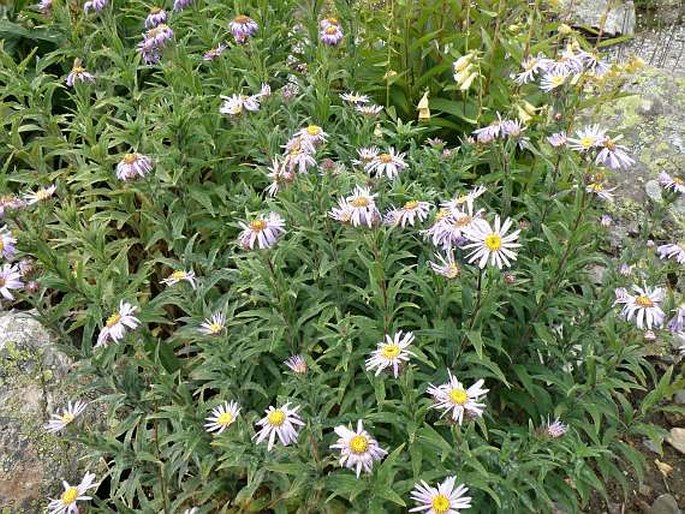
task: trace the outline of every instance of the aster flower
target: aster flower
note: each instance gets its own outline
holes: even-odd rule
[[[672,332],[676,333],[685,331],[685,303],[681,303],[674,311],[675,315],[673,317],[668,323],[668,329]]]
[[[539,86],[541,90],[548,93],[554,90],[559,88],[565,84],[568,77],[568,74],[564,72],[558,73],[554,73],[550,72],[544,74],[540,82],[540,86]]]
[[[53,4],[53,0],[40,0],[39,4],[35,6],[38,11],[42,14],[46,15],[50,13],[52,9]]]
[[[231,97],[221,95],[224,102],[218,111],[223,114],[228,114],[232,116],[239,116],[245,110],[252,112],[255,112],[259,110],[260,106],[259,96],[256,95],[252,96],[248,96],[240,94],[233,94]]]
[[[16,244],[17,242],[10,229],[6,225],[0,226],[0,257],[9,260],[13,258],[16,252]]]
[[[367,473],[371,472],[375,461],[380,461],[388,452],[381,448],[376,440],[364,429],[362,420],[358,420],[356,432],[343,425],[337,426],[333,429],[339,438],[336,443],[330,446],[331,449],[339,449],[341,453],[340,461],[340,465],[352,469],[356,469],[356,474],[357,478],[360,476],[362,469]]]
[[[381,217],[380,213],[376,206],[375,201],[377,194],[372,194],[368,188],[357,186],[352,194],[343,200],[339,200],[339,209],[345,210],[345,216],[349,215],[348,221],[355,227],[364,225],[370,228],[377,224]]]
[[[295,426],[302,426],[305,424],[297,413],[299,406],[289,408],[290,403],[286,403],[281,408],[275,408],[272,406],[265,410],[265,417],[258,421],[257,425],[262,427],[253,437],[258,444],[268,438],[268,443],[267,450],[270,451],[274,445],[276,436],[285,447],[297,441],[298,437],[298,430]]]
[[[623,287],[619,287],[614,289],[615,300],[613,305],[622,304],[626,304],[629,300],[629,295],[627,289]]]
[[[53,184],[48,187],[39,189],[35,192],[30,192],[24,195],[24,200],[27,205],[32,205],[36,203],[46,201],[51,198],[54,194],[56,190],[56,185]]]
[[[168,286],[172,286],[182,281],[187,281],[191,285],[192,289],[196,289],[197,286],[195,273],[191,270],[192,271],[178,270],[174,270],[170,276],[160,282]]]
[[[124,155],[120,162],[117,164],[116,173],[117,178],[123,181],[128,181],[140,177],[145,177],[153,168],[153,164],[151,158],[143,154],[140,154],[136,152],[132,152]]]
[[[6,211],[19,209],[25,206],[26,204],[24,200],[20,198],[10,195],[4,195],[0,197],[0,218],[5,217]]]
[[[545,434],[552,438],[558,438],[563,436],[568,430],[568,426],[565,424],[557,417],[552,423],[548,420],[544,428]]]
[[[344,36],[340,25],[330,25],[320,31],[320,38],[323,43],[330,46],[337,46],[342,40]]]
[[[281,188],[290,184],[295,180],[295,172],[288,169],[284,160],[282,163],[277,157],[273,157],[272,164],[268,169],[269,173],[267,175],[273,183],[267,187],[266,191],[269,196],[275,196],[281,189]]]
[[[456,476],[449,476],[436,488],[421,480],[412,491],[410,497],[418,504],[408,512],[424,512],[427,514],[457,514],[461,511],[471,507],[472,498],[464,495],[469,490],[463,483],[455,488]]]
[[[310,148],[312,153],[320,144],[325,142],[329,135],[318,125],[310,124],[305,128],[298,131],[294,136],[305,149]],[[286,144],[286,149],[289,149],[290,144]],[[295,143],[291,139],[291,143]]]
[[[567,144],[567,136],[565,131],[555,133],[548,137],[547,136],[547,140],[550,145],[556,148],[564,146]]]
[[[661,186],[665,188],[681,194],[685,194],[685,181],[679,177],[669,175],[666,171],[661,171],[658,178]]]
[[[285,220],[278,214],[274,212],[270,212],[264,217],[260,217],[248,223],[239,222],[240,226],[243,230],[239,236],[238,241],[241,246],[245,249],[254,249],[256,243],[258,248],[263,249],[272,247],[285,232]]]
[[[340,22],[338,18],[334,17],[329,17],[322,19],[319,23],[319,28],[322,30],[329,27],[334,26],[340,26]]]
[[[415,355],[407,349],[415,339],[413,332],[405,332],[399,331],[392,336],[385,334],[385,341],[380,342],[370,358],[366,360],[366,369],[369,371],[376,369],[376,377],[387,368],[392,367],[394,378],[399,377],[400,367],[410,360],[410,356]]]
[[[514,82],[520,85],[534,81],[538,73],[545,70],[549,61],[541,52],[536,56],[529,55],[522,64],[523,71],[515,77]]]
[[[227,45],[222,43],[215,47],[209,50],[203,54],[203,60],[208,61],[213,60],[222,55],[225,50],[227,49]]]
[[[52,414],[49,422],[44,427],[45,430],[52,433],[56,433],[62,430],[84,411],[88,404],[79,400],[73,403],[69,400],[67,407],[62,410],[62,414]]]
[[[400,208],[393,208],[387,212],[384,218],[384,222],[388,225],[395,226],[400,226],[404,229],[407,224],[414,227],[417,217],[419,221],[424,221],[428,216],[429,212],[432,207],[431,203],[414,200],[410,200],[404,204],[404,206]]]
[[[226,401],[224,404],[217,406],[211,411],[211,415],[206,418],[207,423],[204,424],[206,430],[211,433],[214,432],[216,436],[220,434],[236,420],[241,410],[239,406],[236,402],[230,402]]]
[[[296,97],[300,93],[300,89],[299,85],[293,82],[289,82],[281,88],[281,95],[284,101],[288,102]]]
[[[229,24],[229,30],[232,34],[236,43],[241,44],[246,43],[248,39],[256,34],[259,28],[256,22],[251,18],[245,15],[237,15]]]
[[[87,71],[82,65],[82,61],[79,59],[75,59],[71,71],[68,75],[66,81],[67,86],[74,87],[75,83],[79,82],[84,83],[95,83],[95,77]]]
[[[128,330],[134,330],[140,325],[140,320],[133,315],[138,308],[127,302],[121,299],[119,309],[107,318],[105,325],[100,332],[95,348],[105,345],[110,340],[117,343],[123,339]]]
[[[600,225],[605,228],[606,228],[610,227],[613,223],[613,219],[610,215],[605,213],[600,218]]]
[[[482,269],[489,263],[496,266],[500,269],[511,266],[510,260],[517,260],[514,250],[522,245],[515,242],[518,238],[520,233],[518,229],[508,235],[506,234],[513,223],[509,217],[501,225],[499,214],[495,218],[494,230],[486,220],[481,219],[473,223],[465,230],[464,235],[471,243],[465,245],[463,249],[472,249],[467,262],[472,263],[478,260],[478,266]]]
[[[480,402],[489,390],[482,388],[484,380],[480,379],[468,389],[452,375],[448,369],[449,378],[448,382],[437,387],[430,384],[427,391],[434,399],[434,406],[432,407],[443,411],[442,415],[450,414],[452,419],[461,426],[465,412],[472,417],[481,417],[484,410],[485,404]]]
[[[589,151],[597,147],[601,147],[606,138],[605,130],[600,128],[598,125],[590,125],[581,129],[576,132],[576,138],[567,138],[569,148],[584,153]]]
[[[637,327],[640,329],[646,328],[650,330],[654,327],[660,327],[664,322],[665,314],[659,305],[663,300],[664,296],[664,290],[659,287],[651,289],[645,286],[644,288],[634,285],[633,289],[639,294],[635,295],[627,294],[625,300],[622,313],[627,321],[631,321],[635,317]]]
[[[341,99],[349,103],[355,104],[365,104],[370,102],[370,99],[368,95],[358,93],[352,92],[348,92],[340,94]]]
[[[194,0],[174,0],[173,6],[173,10],[177,12],[179,12],[190,6],[193,1]]]
[[[408,166],[404,159],[406,153],[396,153],[394,148],[391,147],[387,153],[381,153],[374,157],[365,167],[365,171],[372,176],[380,176],[385,175],[390,179],[396,178],[400,172],[407,168]]]
[[[549,72],[555,74],[576,74],[583,71],[584,63],[584,57],[576,52],[575,48],[571,45],[568,44],[557,60],[553,61],[549,61],[548,68]]]
[[[14,300],[14,296],[11,292],[12,289],[16,290],[23,289],[24,285],[21,281],[21,274],[17,265],[15,264],[9,264],[5,263],[0,271],[0,295],[8,300]]]
[[[137,49],[146,64],[153,64],[159,62],[162,50],[166,47],[167,43],[173,39],[174,34],[171,28],[163,23],[160,24],[150,29],[144,34],[144,38],[142,42],[138,44]]]
[[[435,257],[438,262],[429,261],[429,264],[432,270],[437,274],[449,279],[454,279],[458,277],[460,273],[460,267],[456,264],[454,255],[452,251],[449,251],[446,255],[446,257],[436,252]]]
[[[64,491],[59,499],[55,499],[49,498],[48,514],[79,514],[79,509],[77,505],[77,501],[84,501],[92,499],[90,496],[84,496],[88,489],[96,489],[100,485],[95,483],[95,474],[86,472],[80,483],[76,486],[72,486],[64,480],[63,482]]]
[[[102,11],[108,4],[108,0],[88,0],[84,5],[84,12],[86,15],[91,11],[98,13]]]
[[[520,120],[503,120],[501,127],[501,132],[503,137],[507,136],[515,139],[520,138],[525,128]]]
[[[501,117],[500,113],[497,113],[497,119],[487,126],[474,130],[473,133],[478,143],[485,144],[490,142],[499,137],[501,132],[503,121]]]
[[[201,334],[207,335],[214,336],[219,334],[224,331],[226,319],[223,313],[218,312],[213,314],[210,318],[205,319],[203,323],[200,324],[199,330]]]
[[[352,165],[360,167],[365,167],[379,155],[380,149],[374,146],[372,147],[365,147],[357,149],[357,153],[360,158],[352,160]]]
[[[472,203],[468,203],[465,210],[457,208],[443,208],[439,210],[432,226],[422,233],[437,247],[440,247],[447,252],[451,251],[454,247],[461,246],[466,243],[465,232],[480,218],[482,209],[474,213]]]
[[[289,141],[286,146],[286,150],[283,167],[290,172],[296,172],[302,174],[307,173],[309,169],[317,165],[317,161],[312,155],[315,151],[315,149],[307,145],[303,144],[299,137]]]
[[[487,191],[486,187],[480,185],[465,194],[454,196],[456,197],[451,200],[441,203],[441,207],[448,210],[451,214],[461,210],[466,206],[471,216],[474,216],[473,212],[475,200],[481,196]]]
[[[611,200],[615,196],[611,193],[616,189],[616,187],[610,188],[606,188],[604,184],[600,181],[593,181],[586,186],[586,192],[591,193],[597,196],[603,200]]]
[[[308,369],[307,363],[302,355],[296,354],[285,360],[284,363],[292,372],[298,375],[303,375],[307,373]]]
[[[673,259],[680,264],[685,264],[685,242],[680,243],[672,243],[661,245],[657,247],[657,251],[661,259]]]
[[[594,52],[588,52],[581,50],[577,56],[583,61],[584,66],[586,70],[592,73],[597,77],[601,77],[609,71],[610,66],[607,62],[602,60],[598,54]]]
[[[595,160],[595,164],[600,165],[600,164],[614,170],[626,169],[633,165],[636,162],[626,153],[627,149],[625,146],[615,143],[618,141],[624,136],[619,136],[612,138],[606,136],[601,142],[602,149],[599,152]]]
[[[150,29],[167,22],[167,12],[162,8],[156,6],[151,8],[147,17],[146,18],[144,25],[146,29]]]
[[[370,105],[359,105],[355,106],[355,111],[365,116],[373,117],[378,115],[383,109],[383,107],[379,105],[372,104]]]

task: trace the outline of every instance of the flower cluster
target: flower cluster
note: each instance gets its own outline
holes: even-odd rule
[[[140,54],[142,59],[145,64],[155,64],[160,61],[162,52],[173,38],[174,34],[171,28],[164,23],[160,23],[143,34],[143,41],[139,43],[137,49]]]
[[[337,46],[342,40],[344,36],[342,30],[339,20],[333,17],[322,19],[319,25],[320,31],[320,38],[323,43],[330,46]]]

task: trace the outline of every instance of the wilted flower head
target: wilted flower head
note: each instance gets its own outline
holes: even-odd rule
[[[181,11],[188,7],[193,1],[194,0],[174,0],[173,6],[173,10],[177,12]]]
[[[37,4],[36,9],[44,15],[49,14],[52,9],[53,4],[53,0],[40,0],[39,4]]]
[[[544,428],[546,435],[553,438],[558,438],[563,436],[568,430],[568,426],[565,424],[557,417],[554,421],[551,422],[548,420]]]
[[[292,372],[299,375],[303,375],[307,373],[308,369],[307,363],[302,355],[296,354],[285,360],[284,363]]]
[[[373,117],[378,115],[383,109],[383,107],[379,105],[372,104],[368,105],[355,105],[355,111],[365,116]]]
[[[536,56],[530,55],[524,59],[522,65],[523,71],[516,76],[514,82],[520,85],[534,81],[537,74],[541,71],[545,71],[550,61],[541,52]]]
[[[487,393],[489,389],[483,389],[484,380],[480,379],[473,385],[467,389],[448,370],[449,379],[447,383],[437,386],[430,385],[427,391],[434,399],[434,406],[432,407],[443,411],[443,415],[450,414],[453,420],[461,425],[463,421],[464,413],[468,413],[471,417],[477,417],[482,416],[485,405],[480,402]]]
[[[251,18],[245,15],[237,15],[229,24],[229,29],[235,39],[236,43],[241,44],[245,43],[251,37],[255,35],[259,28],[256,22]]]
[[[610,215],[605,213],[600,218],[600,225],[605,228],[606,228],[610,227],[613,223],[613,219]]]
[[[146,29],[150,29],[159,25],[167,22],[167,12],[162,8],[156,6],[151,8],[147,17],[145,21],[144,25]]]
[[[298,428],[295,426],[302,426],[305,424],[297,413],[299,406],[289,408],[290,403],[286,403],[282,407],[278,408],[271,406],[265,410],[265,417],[258,421],[257,425],[262,427],[253,437],[258,444],[268,438],[268,443],[267,450],[271,450],[275,443],[276,435],[284,447],[297,441],[298,437]]]
[[[269,248],[275,245],[279,238],[286,232],[284,228],[285,224],[285,220],[278,214],[274,212],[270,212],[264,217],[259,217],[249,222],[249,224],[238,222],[243,230],[239,236],[238,240],[241,246],[245,249],[254,249],[255,245],[261,249]]]
[[[41,188],[34,192],[26,193],[24,196],[24,200],[26,203],[26,205],[32,205],[36,203],[46,201],[51,198],[54,194],[56,190],[56,185],[52,184],[46,188]]]
[[[244,110],[252,112],[258,111],[260,107],[260,99],[259,95],[248,96],[240,94],[234,94],[231,96],[220,96],[225,101],[220,108],[219,112],[223,114],[228,114],[232,116],[239,116]]]
[[[108,4],[108,0],[87,0],[84,5],[84,12],[86,15],[91,11],[98,13],[102,11]]]
[[[100,332],[95,347],[99,347],[105,345],[110,340],[117,343],[123,339],[128,330],[134,330],[139,326],[140,320],[133,315],[138,308],[127,302],[121,299],[119,309],[107,318],[105,325]]]
[[[468,492],[468,489],[463,483],[455,488],[456,476],[449,476],[442,483],[438,484],[437,488],[429,486],[429,484],[422,480],[415,486],[411,493],[411,498],[417,503],[416,507],[409,509],[409,512],[424,512],[427,514],[457,514],[462,510],[471,508],[472,498],[464,495]]]
[[[203,54],[203,60],[207,61],[212,60],[222,55],[225,50],[227,49],[227,45],[221,43],[216,47],[209,50]]]
[[[370,102],[369,96],[351,91],[351,92],[342,93],[340,96],[342,100],[354,104],[365,104]]]
[[[87,83],[95,83],[95,77],[91,74],[85,70],[80,59],[75,59],[73,65],[71,72],[67,75],[66,83],[69,87],[73,87],[76,82]]]
[[[331,449],[337,449],[341,451],[340,465],[352,469],[356,469],[356,477],[360,476],[362,469],[367,473],[371,472],[375,461],[380,461],[388,452],[381,448],[376,440],[364,429],[362,420],[358,420],[356,432],[343,425],[337,426],[333,429],[339,438],[336,443],[330,446]]]
[[[454,254],[451,250],[444,256],[438,253],[434,254],[438,262],[429,261],[429,265],[434,272],[449,279],[454,279],[458,277],[460,273],[460,267],[456,264]]]
[[[77,505],[77,501],[84,501],[92,499],[90,496],[85,496],[86,490],[96,488],[100,485],[95,482],[95,474],[86,472],[81,482],[76,486],[72,486],[64,480],[63,482],[64,491],[59,499],[55,499],[49,498],[48,514],[78,514],[79,510]]]
[[[677,333],[685,331],[685,303],[681,303],[674,311],[674,315],[672,319],[668,322],[668,329],[672,332]]]
[[[140,154],[136,152],[132,152],[124,155],[120,162],[117,164],[116,173],[117,178],[121,180],[126,181],[144,177],[152,170],[153,166],[151,158],[143,154]]]
[[[413,353],[407,349],[415,339],[413,332],[404,333],[400,330],[392,336],[385,334],[385,340],[380,342],[370,358],[366,360],[366,369],[370,371],[376,369],[376,377],[385,369],[392,367],[393,377],[398,378],[401,366],[408,362]]]
[[[45,430],[52,433],[56,433],[62,430],[84,411],[88,404],[79,400],[73,403],[69,400],[67,407],[62,410],[62,415],[53,413],[48,423],[44,426]]]

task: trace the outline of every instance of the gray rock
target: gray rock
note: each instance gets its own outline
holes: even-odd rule
[[[672,428],[669,434],[666,438],[666,441],[677,450],[681,453],[685,454],[685,428]]]
[[[676,404],[685,405],[685,390],[679,390],[675,395],[674,400]]]
[[[611,36],[620,35],[633,35],[635,31],[636,19],[635,3],[631,0],[562,0],[564,12],[569,14],[571,24],[582,28],[586,27],[596,30],[603,26],[603,33]]]
[[[663,200],[661,188],[660,184],[655,180],[649,180],[645,185],[645,190],[648,197],[652,200],[656,202],[660,202]]]
[[[661,451],[659,449],[652,441],[648,439],[644,439],[642,442],[645,447],[654,453],[661,455]]]
[[[662,494],[657,498],[649,509],[647,514],[681,514],[681,511],[675,499],[672,495],[668,494]]]
[[[79,446],[46,432],[43,427],[49,417],[48,413],[65,406],[70,397],[65,380],[72,363],[68,357],[52,347],[50,334],[29,313],[11,312],[0,315],[0,511],[4,514],[19,512],[26,513],[43,512],[48,494],[54,498],[62,492],[61,479],[76,483],[83,476],[77,461],[84,451]]]

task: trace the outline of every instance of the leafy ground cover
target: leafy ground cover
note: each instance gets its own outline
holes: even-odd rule
[[[642,473],[646,462],[631,441],[646,438],[660,446],[666,431],[649,421],[655,413],[678,409],[664,403],[683,383],[678,366],[656,367],[645,345],[682,346],[685,314],[679,283],[685,249],[677,240],[653,240],[646,226],[616,269],[607,239],[617,175],[628,173],[634,159],[611,127],[584,123],[580,114],[614,97],[639,62],[610,66],[601,58],[602,41],[590,44],[559,20],[552,4],[498,0],[365,3],[176,1],[173,6],[94,0],[82,4],[43,1],[38,8],[17,6],[2,29],[9,34],[1,50],[3,199],[1,292],[7,305],[34,306],[80,364],[74,374],[84,395],[56,412],[45,428],[88,444],[87,474],[70,478],[47,504],[49,512],[62,512],[78,504],[94,512],[437,512],[579,511],[595,498],[608,499],[605,482],[630,495],[626,466]],[[660,178],[667,203],[685,193],[682,178],[666,170]],[[655,210],[651,226],[667,229],[683,222]],[[83,423],[85,410],[103,409],[100,423]],[[599,283],[590,275],[598,266],[605,270]]]

